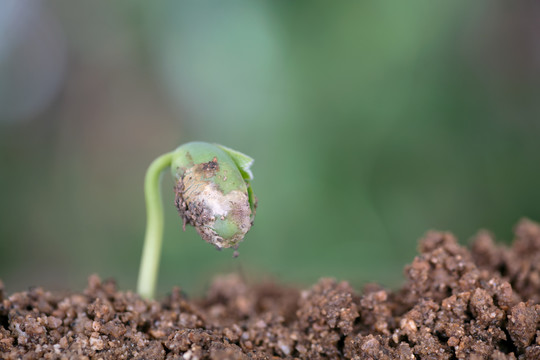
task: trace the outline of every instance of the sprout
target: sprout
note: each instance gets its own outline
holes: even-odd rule
[[[175,150],[159,157],[152,162],[145,177],[145,194],[147,210],[147,226],[138,282],[138,293],[145,298],[153,298],[156,284],[163,232],[163,214],[160,191],[160,174],[169,166],[175,179],[175,204],[183,221],[183,229],[188,224],[193,225],[203,239],[219,249],[232,247],[236,249],[252,225],[256,206],[256,199],[251,188],[250,181],[253,177],[250,168],[254,160],[244,154],[220,145],[201,142],[190,142],[179,147]]]

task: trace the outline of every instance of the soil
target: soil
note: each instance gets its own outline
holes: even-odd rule
[[[84,293],[59,294],[36,288],[6,296],[0,281],[0,359],[271,359],[275,358],[334,359],[540,359],[540,225],[524,219],[516,228],[516,238],[511,247],[496,245],[489,233],[482,231],[475,238],[470,249],[460,246],[450,233],[430,232],[420,241],[419,254],[405,269],[407,279],[402,288],[394,291],[369,283],[359,293],[346,283],[324,278],[306,291],[273,284],[246,285],[236,274],[217,278],[204,298],[190,300],[176,287],[163,301],[145,301],[132,292],[118,292],[114,281],[103,281],[92,275]]]

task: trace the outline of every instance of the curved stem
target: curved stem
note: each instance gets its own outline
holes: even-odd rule
[[[146,173],[144,188],[147,213],[147,224],[139,273],[137,288],[138,293],[144,298],[151,299],[154,297],[157,279],[158,274],[164,223],[163,216],[163,206],[161,197],[160,184],[161,174],[164,169],[170,167],[173,155],[172,152],[160,156],[151,163]]]

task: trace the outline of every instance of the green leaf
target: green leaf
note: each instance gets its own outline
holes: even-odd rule
[[[250,168],[254,162],[254,159],[245,154],[227,147],[223,146],[224,145],[214,144],[220,148],[228,154],[238,167],[242,175],[245,180],[253,180],[253,174]]]

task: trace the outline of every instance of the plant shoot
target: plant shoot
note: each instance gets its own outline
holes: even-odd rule
[[[237,248],[252,225],[255,213],[256,201],[250,183],[253,177],[250,168],[254,160],[246,155],[221,145],[201,142],[190,142],[179,147],[175,150],[160,156],[152,162],[146,173],[144,188],[147,212],[147,225],[138,281],[138,292],[142,297],[150,299],[154,297],[160,258],[163,233],[163,208],[160,190],[160,175],[165,169],[170,168],[175,181],[174,191],[175,195],[175,205],[183,221],[183,229],[188,224],[194,226],[203,239],[217,248]]]

